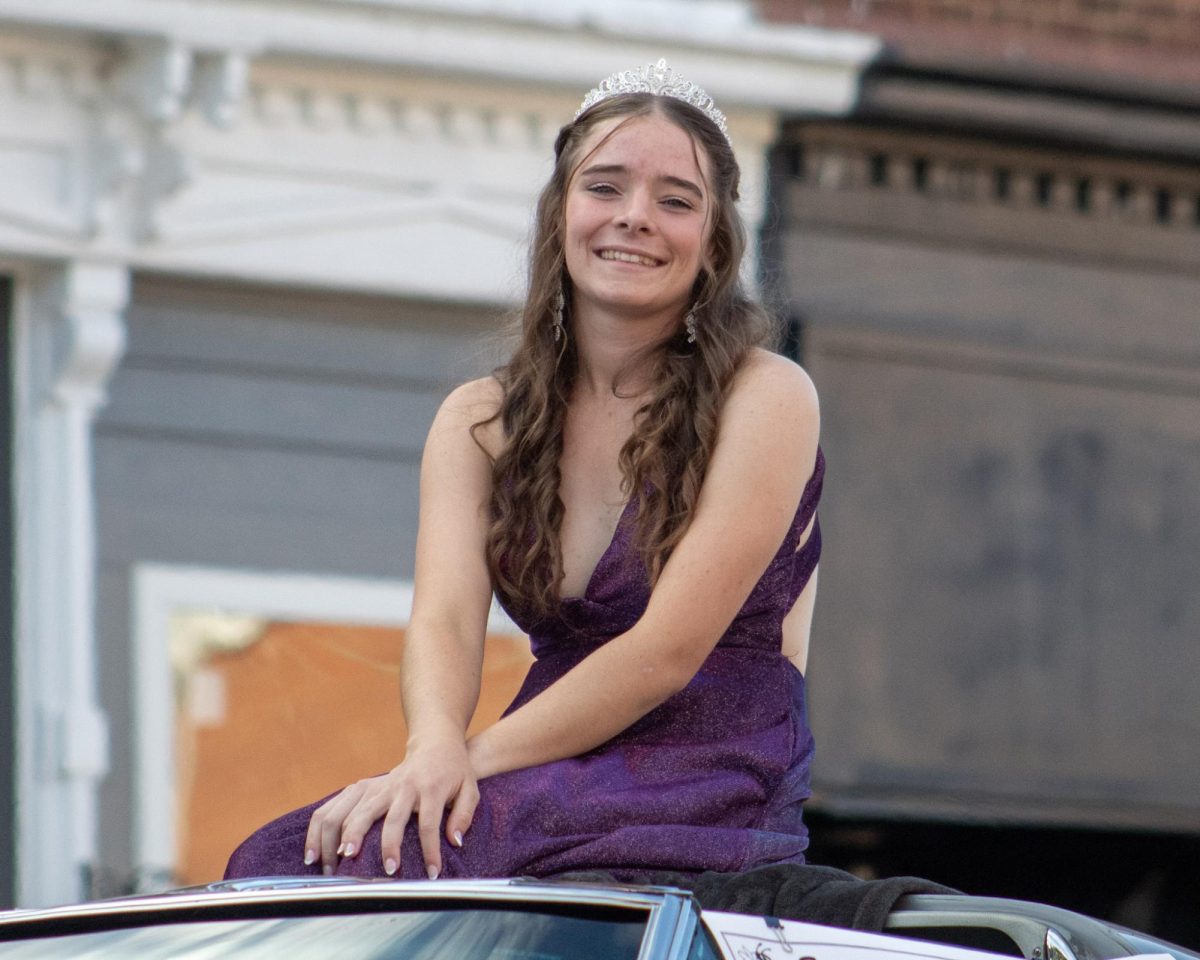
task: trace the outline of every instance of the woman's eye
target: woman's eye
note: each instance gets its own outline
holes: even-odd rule
[[[683,198],[677,197],[670,197],[663,202],[668,206],[680,209],[685,209],[689,210],[693,208],[693,204]]]
[[[588,192],[604,195],[616,194],[616,189],[611,184],[603,183],[596,184],[593,184],[587,187]]]

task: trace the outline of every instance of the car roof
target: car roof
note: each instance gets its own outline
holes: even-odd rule
[[[701,911],[689,891],[670,887],[523,879],[407,881],[314,877],[270,877],[217,883],[166,892],[46,908],[0,912],[0,939],[43,935],[64,923],[73,928],[169,923],[212,918],[229,919],[320,914],[322,907],[354,914],[356,905],[375,913],[393,903],[397,910],[458,909],[469,904],[593,915],[635,910],[646,915],[647,944],[674,942],[702,922],[730,957],[757,937],[764,945],[821,944],[837,953],[857,944],[863,955],[950,958],[997,956],[942,944],[929,931],[983,927],[1002,931],[1028,956],[1049,956],[1054,946],[1064,960],[1089,960],[1138,954],[1160,946],[1180,960],[1200,960],[1197,955],[1089,917],[1045,905],[1003,899],[944,895],[915,895],[902,898],[889,920],[887,934],[883,936],[757,916]],[[674,955],[643,949],[642,956]],[[907,930],[919,939],[902,939]]]

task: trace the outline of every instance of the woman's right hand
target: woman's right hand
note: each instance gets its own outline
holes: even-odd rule
[[[318,808],[312,816],[305,842],[305,863],[310,865],[320,860],[324,874],[332,874],[340,857],[350,858],[361,852],[364,834],[382,817],[381,856],[384,872],[391,877],[401,866],[401,845],[408,822],[415,814],[427,876],[437,878],[442,868],[439,832],[445,810],[450,809],[444,825],[447,841],[461,848],[479,800],[477,779],[468,760],[466,744],[460,739],[448,738],[427,745],[411,744],[404,760],[387,774],[355,782]]]

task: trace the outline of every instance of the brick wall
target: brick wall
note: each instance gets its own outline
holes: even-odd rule
[[[1200,84],[1200,0],[755,0],[762,19],[865,30],[879,34],[906,53],[925,61],[970,60],[980,56],[1003,62],[1024,62],[1093,73],[1127,75],[1171,83]]]

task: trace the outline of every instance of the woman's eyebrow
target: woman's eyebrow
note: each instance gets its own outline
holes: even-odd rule
[[[692,181],[674,176],[667,175],[660,178],[665,182],[693,193],[699,199],[704,200],[704,195],[702,189]]]
[[[625,175],[629,172],[626,166],[619,164],[597,164],[584,169],[580,175]],[[701,188],[692,181],[671,175],[663,175],[659,179],[663,182],[693,193],[698,198],[703,200],[704,194]]]
[[[627,168],[623,165],[617,164],[608,164],[606,165],[594,165],[583,170],[580,175],[610,175],[617,174],[622,175],[628,172]]]

